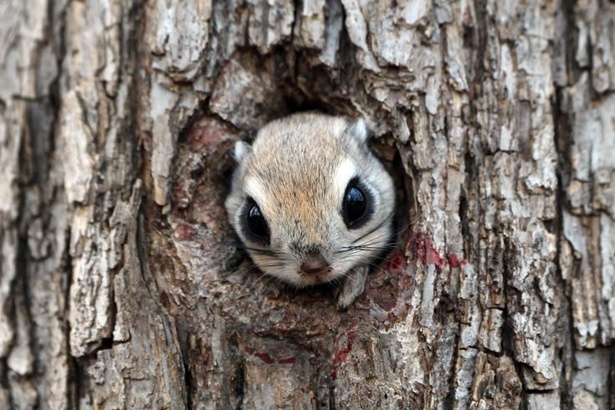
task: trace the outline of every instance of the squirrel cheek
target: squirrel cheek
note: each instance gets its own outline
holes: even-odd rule
[[[264,272],[269,273],[268,266],[277,265],[274,261],[271,260],[272,258],[268,256],[264,255],[260,255],[252,252],[250,252],[250,256],[252,260],[257,267]]]

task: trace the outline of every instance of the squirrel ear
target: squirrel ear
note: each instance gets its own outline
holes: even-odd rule
[[[372,135],[372,133],[367,126],[366,122],[362,117],[353,121],[348,124],[345,131],[350,135],[361,143],[365,143]]]
[[[235,143],[233,154],[233,157],[237,163],[241,163],[252,151],[252,147],[250,145],[243,141],[240,140]]]

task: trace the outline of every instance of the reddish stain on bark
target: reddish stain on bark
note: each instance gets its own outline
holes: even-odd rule
[[[390,262],[390,271],[393,273],[399,273],[405,269],[406,267],[406,260],[402,254],[398,253],[393,256]]]
[[[448,259],[449,265],[454,268],[457,268],[467,263],[467,261],[466,259],[462,259],[460,260],[456,254],[451,254]]]
[[[407,244],[407,251],[412,255],[416,255],[424,265],[432,264],[435,265],[437,269],[441,269],[446,263],[446,261],[437,250],[432,240],[423,234],[414,234],[409,240]]]
[[[416,233],[411,235],[406,245],[406,251],[420,260],[425,265],[431,264],[436,266],[439,271],[447,264],[452,268],[458,268],[463,265],[467,264],[467,260],[459,257],[455,254],[445,255],[443,256],[438,252],[432,239],[421,233]]]
[[[268,353],[264,353],[256,352],[254,348],[246,347],[244,349],[245,353],[259,359],[266,364],[276,364],[274,363],[283,364],[292,364],[296,361],[295,357],[290,357],[283,359],[277,361],[271,357]]]
[[[271,364],[275,363],[275,362],[268,353],[254,353],[253,355],[261,360],[265,363],[267,364]]]
[[[332,380],[336,380],[337,376],[337,370],[340,365],[345,362],[348,355],[352,349],[353,344],[356,337],[356,331],[349,331],[346,335],[347,339],[346,340],[341,347],[334,355],[333,359],[331,376]],[[335,343],[339,342],[339,340]]]
[[[215,120],[210,118],[205,117],[198,120],[189,131],[186,139],[194,151],[198,151],[212,147],[216,145],[225,138],[226,131],[222,125]]]
[[[293,357],[288,357],[290,358],[283,359],[278,361],[279,364],[291,364],[295,363],[296,359]]]
[[[173,235],[175,239],[179,240],[184,241],[190,240],[195,237],[196,233],[194,229],[191,225],[184,223],[178,223],[175,228]]]

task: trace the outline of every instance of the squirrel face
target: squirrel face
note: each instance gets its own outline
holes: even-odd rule
[[[392,179],[367,147],[369,132],[363,120],[350,122],[343,118],[311,113],[302,113],[269,123],[259,131],[252,147],[241,141],[236,144],[234,156],[238,163],[233,179],[232,189],[225,204],[230,221],[255,264],[265,273],[299,287],[345,279],[353,269],[368,266],[390,242],[395,199]],[[364,290],[362,281],[359,294]]]

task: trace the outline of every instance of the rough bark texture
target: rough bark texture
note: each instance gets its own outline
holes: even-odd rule
[[[615,9],[608,0],[443,1],[291,0],[201,0],[173,5],[168,1],[99,1],[2,0],[0,8],[0,408],[223,408],[447,408],[615,409]],[[399,251],[370,277],[365,294],[346,312],[336,311],[330,290],[295,291],[261,277],[238,252],[222,206],[233,164],[227,153],[235,140],[249,138],[261,124],[288,113],[308,109],[367,118],[376,132],[375,148],[398,181],[401,234]]]

